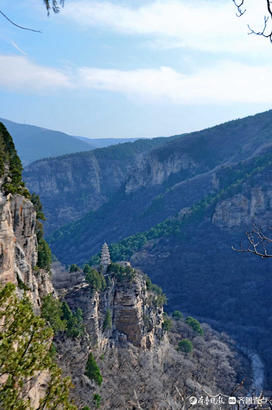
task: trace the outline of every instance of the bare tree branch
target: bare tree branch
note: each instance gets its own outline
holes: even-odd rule
[[[272,0],[264,0],[266,4],[266,7],[268,14],[267,16],[264,16],[264,22],[262,30],[257,31],[249,25],[248,26],[249,31],[249,35],[253,34],[259,36],[263,36],[261,37],[268,38],[272,43]],[[246,11],[245,5],[247,0],[232,0],[237,10],[237,14],[236,12],[237,17],[241,17],[245,14],[247,10]]]
[[[52,9],[54,13],[58,13],[60,10],[60,6],[64,7],[64,0],[43,0],[45,4],[47,11],[48,15],[50,14],[50,10]]]
[[[232,0],[237,9],[237,14],[236,12],[237,17],[240,17],[245,14],[246,10],[245,7],[243,10],[242,8],[244,5],[244,0],[242,0],[238,3],[237,4],[237,0]]]
[[[247,242],[247,247],[244,247],[241,242],[241,245],[239,249],[238,249],[233,246],[232,247],[233,250],[237,252],[242,252],[251,253],[258,256],[262,258],[272,258],[272,238],[271,238],[264,234],[260,228],[256,225],[255,224],[252,231],[248,232],[246,232]]]
[[[17,27],[18,28],[25,30],[34,32],[39,33],[41,33],[41,31],[26,27],[22,26],[17,24],[13,21],[4,13],[0,10],[0,14],[6,19],[13,25]]]

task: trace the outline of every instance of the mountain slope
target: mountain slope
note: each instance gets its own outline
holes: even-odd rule
[[[52,161],[46,161],[40,169],[38,163],[27,169],[26,180],[30,188],[40,193],[45,204],[49,224],[52,217],[65,209],[66,195],[63,187],[70,192],[69,205],[75,217],[75,224],[65,226],[55,233],[50,240],[54,250],[58,257],[68,264],[72,260],[83,263],[92,253],[96,253],[103,241],[116,242],[132,234],[145,231],[168,217],[172,217],[183,208],[191,206],[208,195],[216,193],[219,189],[217,173],[228,165],[259,155],[272,144],[272,111],[224,124],[203,131],[163,140],[162,144],[158,146],[154,145],[147,151],[133,154],[127,153],[127,167],[123,168],[122,178],[118,177],[118,185],[115,181],[116,164],[107,179],[107,185],[103,182],[103,178],[99,177],[99,194],[104,193],[104,200],[98,203],[92,190],[91,197],[95,202],[88,206],[83,206],[79,212],[75,213],[75,205],[96,181],[91,175],[86,173],[86,185],[81,187],[77,193],[71,190],[69,185],[77,178],[74,166],[71,182],[61,176],[60,171],[64,166],[64,159],[60,158],[55,160],[59,170],[58,195],[65,202],[59,205],[54,194],[50,192],[46,185],[52,174]],[[114,156],[122,155],[121,148],[125,151],[126,145],[115,146],[115,154],[108,149],[104,149],[105,161],[102,165],[102,170],[111,169]],[[72,157],[82,162],[84,153]],[[94,152],[102,156],[100,150]],[[88,165],[81,170],[89,169]],[[147,143],[142,141],[143,146]]]
[[[164,137],[151,140],[138,140],[132,143],[126,143],[82,153],[63,156],[51,159],[40,160],[26,167],[24,173],[24,178],[31,190],[39,194],[42,200],[47,220],[45,225],[47,233],[68,222],[78,219],[89,211],[94,211],[106,203],[121,190],[127,179],[127,176],[132,173],[136,162],[147,152],[151,150],[153,147],[164,143]]]

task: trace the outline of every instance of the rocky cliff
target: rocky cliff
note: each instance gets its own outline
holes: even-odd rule
[[[101,399],[101,408],[106,409],[176,409],[187,408],[189,396],[194,392],[197,396],[223,393],[228,394],[244,379],[247,389],[251,379],[245,375],[246,370],[250,376],[250,366],[246,359],[235,350],[230,339],[211,330],[208,325],[203,325],[204,336],[199,335],[182,319],[176,321],[172,319],[172,331],[169,325],[170,319],[165,316],[162,304],[162,295],[143,273],[132,268],[121,273],[116,272],[116,264],[105,273],[106,287],[98,291],[79,274],[77,283],[71,288],[64,288],[59,291],[75,312],[78,308],[82,309],[86,334],[73,341],[59,336],[56,341],[60,364],[66,373],[71,376],[75,387],[72,394],[79,406],[92,406],[98,394]],[[87,375],[86,365],[90,352],[99,366],[103,379],[101,385]],[[177,349],[179,341],[185,338],[191,340],[194,346],[191,354],[185,354]],[[61,275],[63,285],[64,271],[56,264],[53,273],[53,280],[59,287]]]
[[[62,381],[59,371],[50,357],[49,351],[53,336],[53,332],[43,320],[38,316],[41,312],[42,300],[46,295],[55,293],[51,280],[49,271],[41,266],[41,250],[37,238],[38,226],[37,215],[34,204],[30,200],[30,195],[21,179],[21,164],[10,136],[4,126],[0,122],[0,301],[0,319],[1,327],[0,350],[0,408],[5,410],[18,409],[28,409],[49,408],[46,401],[50,399],[50,405],[58,406],[66,400],[68,392],[69,382]],[[52,382],[65,395],[61,398],[57,392],[52,396]],[[63,408],[68,408],[66,403]]]

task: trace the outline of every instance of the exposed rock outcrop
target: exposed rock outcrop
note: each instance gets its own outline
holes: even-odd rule
[[[30,200],[20,195],[12,195],[10,194],[6,196],[2,194],[0,198],[0,247],[1,251],[0,262],[0,282],[4,284],[8,282],[12,282],[18,286],[18,290],[28,290],[27,294],[31,299],[37,311],[41,305],[41,298],[47,294],[54,291],[48,272],[37,268],[37,240],[35,231],[36,223],[36,213],[33,205]]]
[[[134,270],[132,276],[118,276],[109,269],[106,274],[107,286],[103,291],[94,291],[89,284],[84,281],[69,289],[63,289],[62,294],[73,310],[82,309],[86,331],[84,336],[75,340],[59,337],[57,343],[60,363],[65,373],[71,375],[75,387],[72,394],[78,404],[92,406],[94,394],[99,394],[102,400],[101,409],[131,409],[139,408],[150,410],[187,408],[189,395],[194,393],[200,396],[205,391],[212,395],[231,391],[242,376],[244,369],[249,369],[249,363],[234,350],[230,340],[214,332],[206,324],[204,328],[204,337],[198,335],[182,320],[173,322],[173,330],[166,332],[163,324],[166,318],[156,292],[148,287],[149,279],[139,271]],[[103,377],[103,382],[100,387],[84,373],[89,351],[94,355]],[[195,351],[189,356],[177,351],[178,342],[184,338],[192,339]],[[246,385],[250,384],[250,377],[247,376]],[[55,270],[54,281],[59,276]],[[106,317],[111,319],[106,323]]]

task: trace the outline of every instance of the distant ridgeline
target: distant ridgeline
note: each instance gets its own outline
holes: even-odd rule
[[[113,261],[124,260],[129,260],[134,253],[140,251],[148,241],[174,235],[182,239],[186,239],[186,227],[192,228],[192,226],[201,222],[204,218],[211,217],[215,209],[217,203],[240,192],[243,184],[246,183],[250,186],[253,181],[253,177],[266,169],[272,167],[272,150],[247,162],[242,162],[234,167],[228,167],[221,169],[217,176],[219,180],[220,189],[215,193],[209,195],[205,198],[186,210],[182,216],[178,214],[174,217],[169,218],[151,228],[150,230],[133,235],[126,238],[117,243],[111,244],[109,248]],[[100,257],[98,253],[89,260],[91,264],[99,263]],[[160,202],[163,198],[162,196],[154,200],[154,207],[159,206]]]

